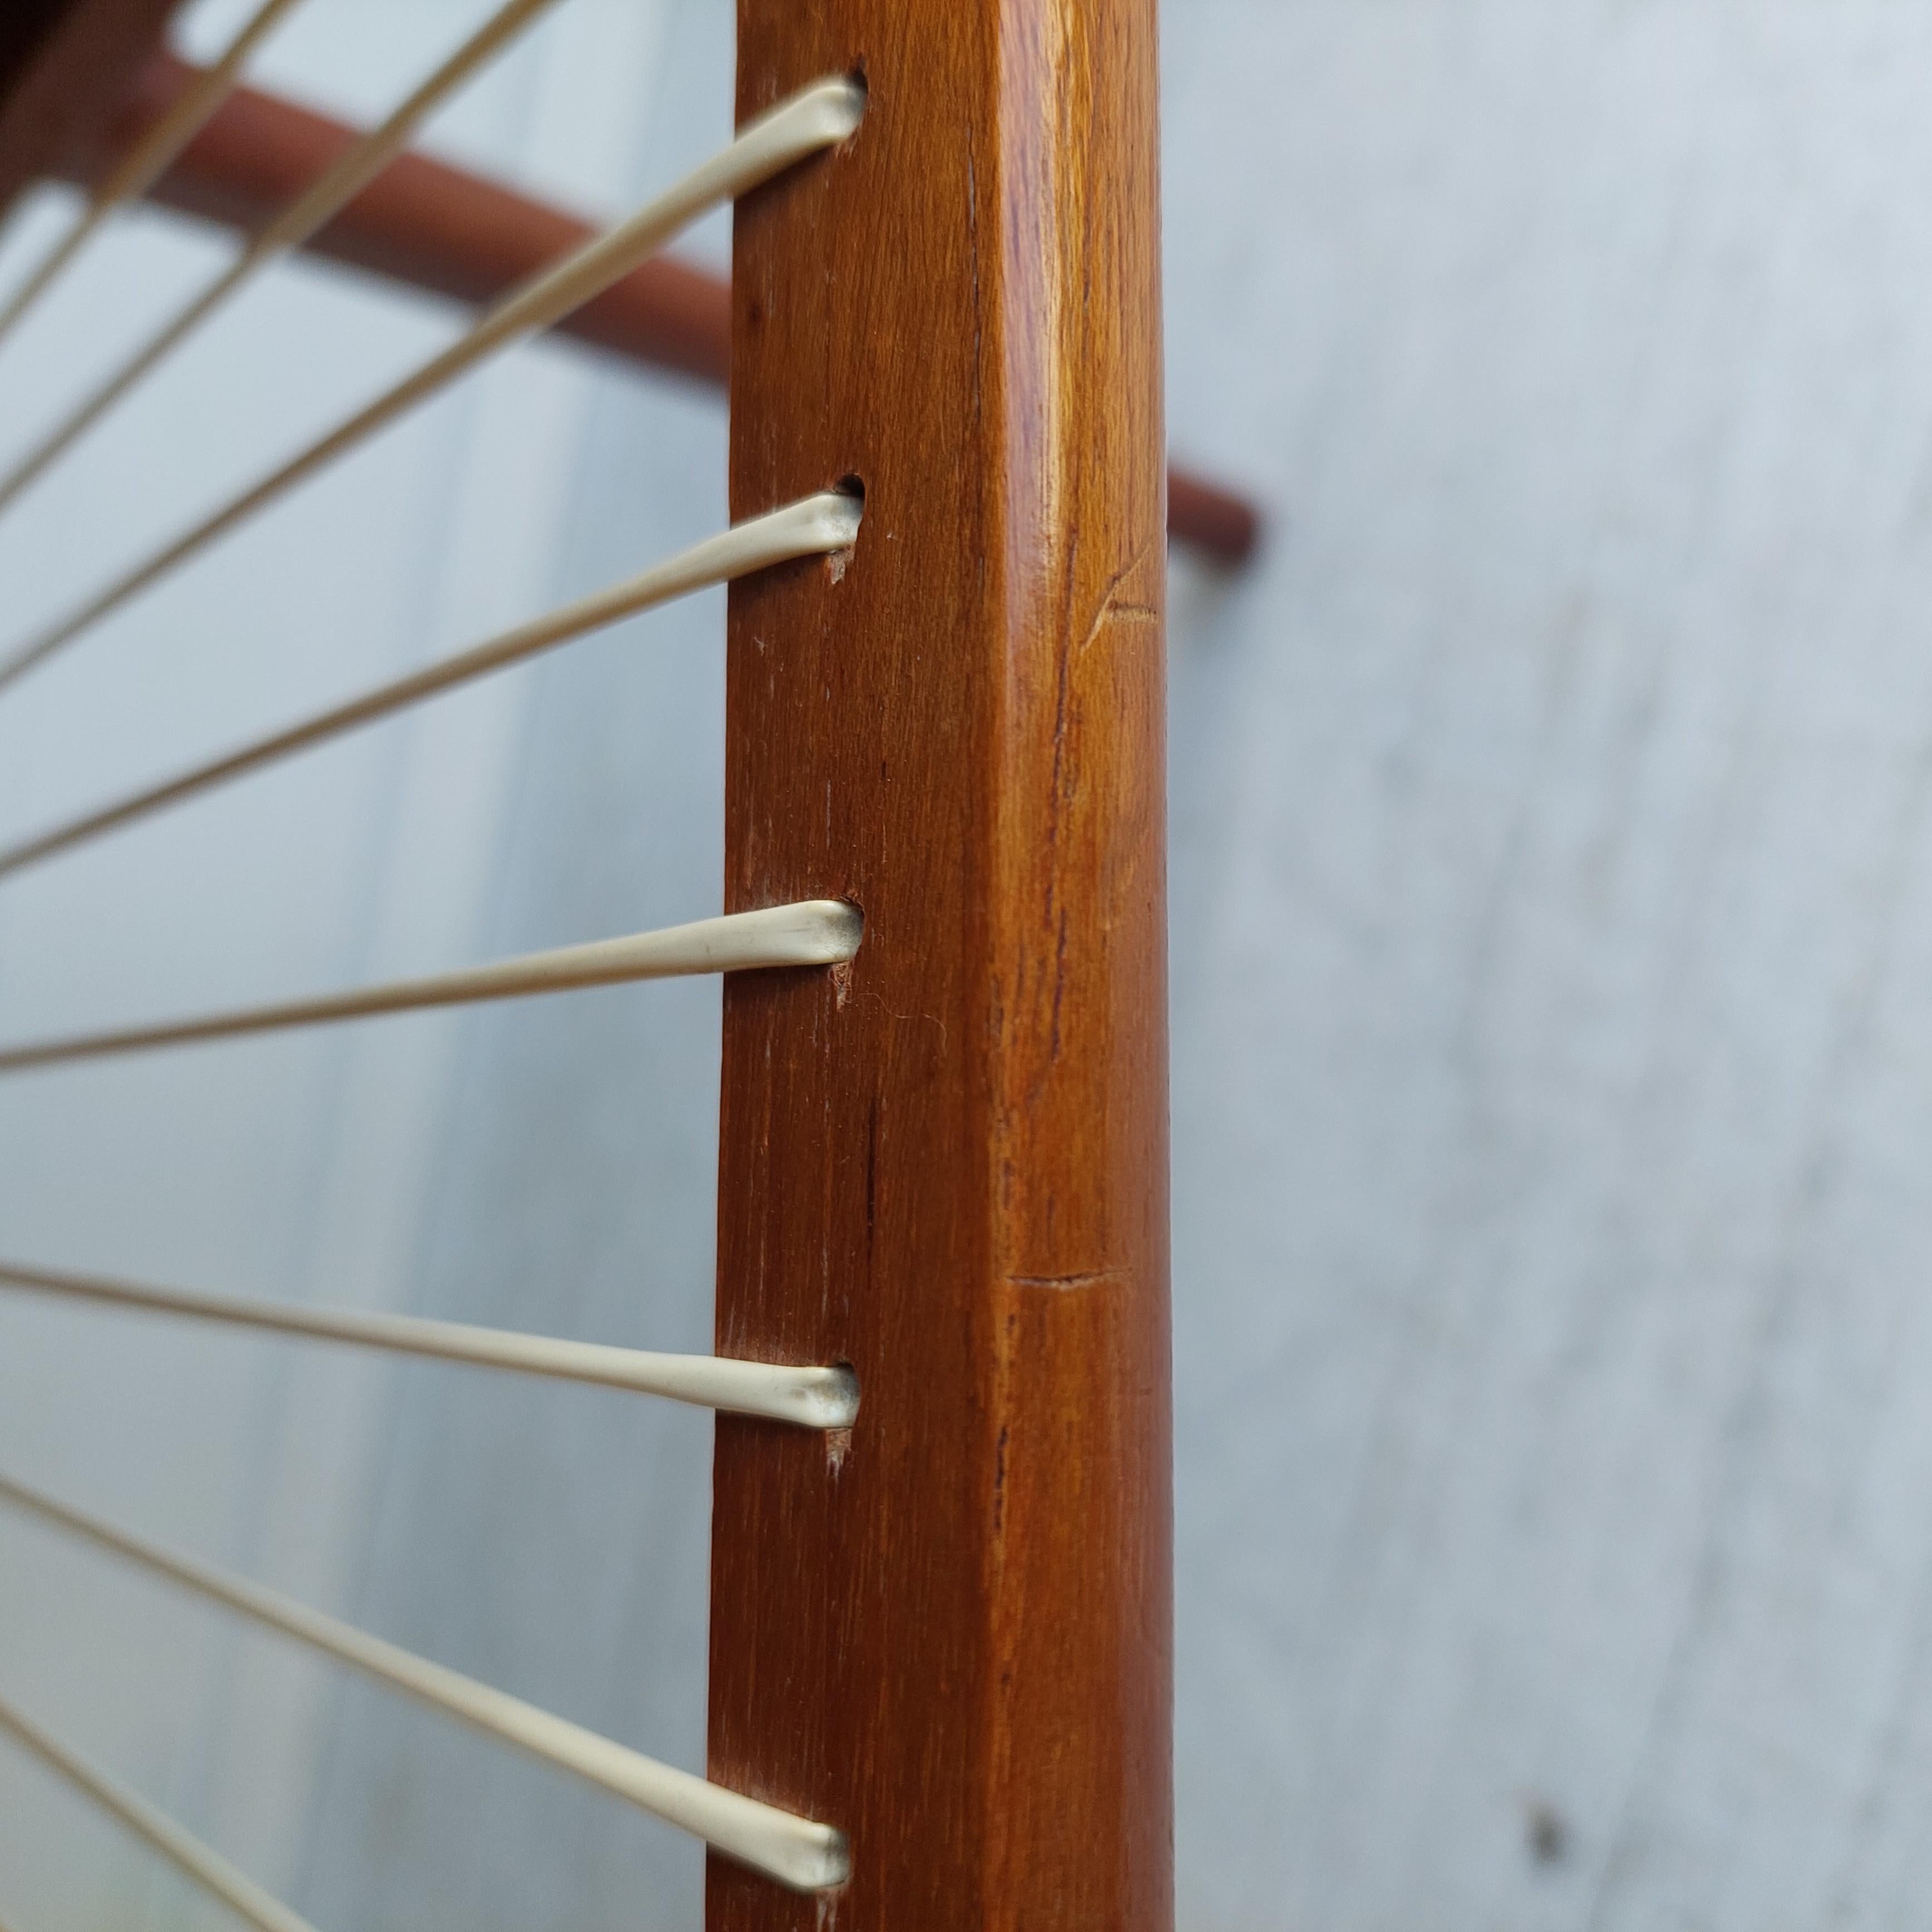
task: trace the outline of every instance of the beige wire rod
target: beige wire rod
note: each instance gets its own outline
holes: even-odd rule
[[[1,688],[91,628],[166,574],[500,348],[541,332],[628,274],[692,220],[852,134],[862,116],[865,97],[861,83],[842,77],[810,85],[747,126],[732,142],[659,197],[500,299],[454,342],[356,414],[122,575],[74,610],[0,659]]]
[[[310,1923],[257,1885],[171,1818],[73,1752],[3,1698],[0,1698],[0,1728],[100,1808],[105,1810],[258,1932],[316,1932]]]
[[[828,491],[742,523],[621,582],[497,636],[466,652],[440,660],[166,780],[0,850],[1,877],[464,683],[656,605],[784,561],[847,550],[856,542],[862,507],[856,497]]]
[[[3,338],[63,272],[118,207],[142,195],[166,170],[233,90],[244,63],[259,42],[299,0],[264,0],[214,62],[201,72],[170,109],[126,154],[90,194],[84,209],[0,310],[0,338]]]
[[[0,478],[0,510],[5,508],[190,334],[267,265],[310,238],[360,192],[402,148],[426,116],[556,0],[504,0],[504,3],[382,123],[362,136],[248,243],[241,254],[80,402]]]
[[[0,1474],[0,1500],[338,1660],[403,1693],[601,1786],[794,1889],[807,1892],[836,1887],[849,1876],[850,1856],[843,1834],[678,1770],[257,1585],[166,1550]]]
[[[726,1412],[757,1416],[817,1430],[848,1429],[856,1418],[859,1387],[852,1370],[839,1366],[795,1366],[710,1356],[657,1353],[378,1312],[300,1306],[149,1286],[111,1278],[0,1262],[0,1288],[8,1288],[621,1389]]]
[[[0,1074],[166,1047],[418,1010],[645,980],[756,969],[832,965],[850,960],[860,945],[863,921],[857,908],[841,901],[818,900],[782,905],[535,953],[439,975],[171,1022],[23,1044],[0,1051]]]

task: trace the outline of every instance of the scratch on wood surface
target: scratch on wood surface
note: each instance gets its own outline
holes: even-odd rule
[[[1150,536],[1141,542],[1127,561],[1110,578],[1096,606],[1094,619],[1072,655],[1079,657],[1096,641],[1109,620],[1119,619],[1142,622],[1158,620],[1160,613],[1156,608],[1142,602],[1115,602],[1120,586],[1139,568],[1153,550],[1155,539]]]
[[[1109,577],[1096,604],[1094,615],[1077,644],[1060,654],[1052,736],[1052,763],[1045,843],[1049,852],[1058,853],[1063,802],[1072,795],[1078,780],[1066,771],[1066,740],[1073,697],[1071,676],[1076,662],[1083,658],[1110,622],[1119,620],[1138,623],[1160,621],[1159,608],[1143,602],[1116,603],[1120,587],[1137,572],[1154,550],[1156,538],[1151,536],[1142,540],[1126,560]],[[1047,924],[1056,931],[1047,1068],[1058,1064],[1062,1053],[1061,1011],[1066,987],[1068,935],[1066,910],[1060,905],[1058,867],[1048,867],[1046,886],[1045,914]],[[1079,539],[1076,532],[1067,556],[1066,632],[1070,634],[1073,580],[1076,572]],[[1033,1091],[1036,1098],[1041,1083],[1036,1080]]]
[[[1040,1287],[1061,1292],[1075,1292],[1122,1277],[1125,1271],[1118,1268],[1108,1268],[1098,1270],[1040,1275],[1008,1274],[1006,1278],[1010,1283],[1019,1286]]]
[[[901,1012],[892,1010],[879,994],[868,992],[860,996],[877,1005],[886,1018],[897,1024],[921,1023],[932,1025],[939,1031],[940,1051],[944,1051],[946,1042],[947,1029],[946,1022],[937,1014],[921,1012]]]

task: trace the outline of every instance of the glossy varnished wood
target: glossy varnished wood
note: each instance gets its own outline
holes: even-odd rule
[[[740,518],[848,476],[863,482],[867,514],[850,561],[788,568],[733,586],[729,625],[727,904],[734,908],[830,893],[863,906],[866,938],[854,965],[830,976],[744,976],[725,990],[718,1343],[722,1352],[855,1365],[863,1400],[850,1442],[826,1444],[721,1418],[715,1484],[710,1768],[714,1778],[847,1828],[855,1874],[833,1909],[841,1928],[1165,1928],[1171,1923],[1169,1478],[1162,786],[1163,573],[1154,9],[1150,0],[742,0],[740,118],[818,74],[862,68],[872,104],[852,142],[740,205],[735,250],[731,493]],[[816,1927],[820,1908],[714,1859],[708,1910],[716,1932]]]

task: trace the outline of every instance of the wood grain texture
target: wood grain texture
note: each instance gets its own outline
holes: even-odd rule
[[[476,174],[413,152],[402,156],[304,247],[307,252],[418,288],[477,304],[488,303],[590,238],[592,224]],[[358,136],[349,125],[271,93],[238,88],[147,194],[150,201],[249,234],[260,229],[334,162]],[[730,368],[731,296],[723,280],[667,256],[649,262],[559,323],[560,332],[632,360],[724,387]],[[58,170],[79,185],[92,186],[169,110],[198,70],[164,51],[151,59],[107,128],[88,131],[62,153]],[[1178,467],[1170,476],[1168,526],[1172,534],[1228,564],[1245,562],[1258,544],[1262,521],[1256,506],[1226,486]]]
[[[735,242],[731,491],[734,518],[846,476],[863,481],[867,517],[848,566],[787,568],[732,587],[728,678],[727,905],[759,905],[809,886],[864,907],[865,945],[838,977],[742,976],[725,992],[718,1345],[856,1366],[864,1395],[848,1445],[721,1421],[714,1486],[710,1774],[848,1828],[856,1869],[833,1913],[840,1928],[1164,1928],[1172,1924],[1171,1599],[1163,785],[1164,584],[1154,16],[1150,0],[743,0],[739,19],[741,119],[814,75],[862,68],[872,91],[867,122],[844,149],[740,202]],[[714,1859],[707,1906],[718,1932],[813,1926],[820,1909]]]

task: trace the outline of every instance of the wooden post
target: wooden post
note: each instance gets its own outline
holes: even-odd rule
[[[854,1876],[829,1909],[713,1858],[707,1895],[712,1932],[838,1926],[842,1932],[1164,1932],[1172,1924],[1171,1553],[1163,792],[1163,505],[1154,0],[740,0],[740,118],[818,75],[862,70],[871,106],[854,140],[740,203],[736,225],[730,477],[734,518],[850,477],[863,483],[866,520],[849,562],[787,567],[733,586],[729,620],[726,903],[732,910],[824,895],[856,900],[867,922],[856,962],[830,976],[740,975],[724,992],[718,1347],[730,1354],[854,1364],[863,1393],[848,1442],[721,1417],[716,1462],[710,1774],[848,1830]]]

